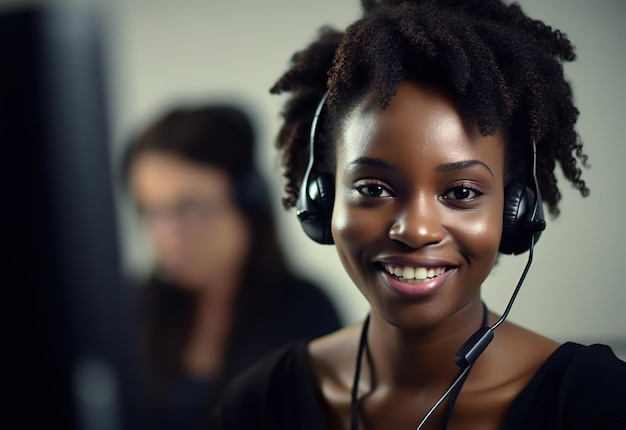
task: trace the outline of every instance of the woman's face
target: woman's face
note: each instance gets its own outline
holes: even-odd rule
[[[153,244],[158,265],[182,287],[192,290],[218,285],[228,285],[234,273],[238,272],[247,255],[250,238],[249,226],[232,199],[232,185],[229,178],[222,170],[191,162],[163,152],[147,151],[138,156],[132,167],[130,180],[133,193]]]
[[[480,299],[480,286],[491,270],[497,257],[502,227],[504,158],[505,150],[501,135],[482,136],[475,126],[464,122],[454,102],[438,91],[421,84],[406,82],[400,85],[387,110],[381,110],[366,97],[348,113],[340,129],[337,147],[336,196],[332,222],[332,232],[339,256],[348,273],[375,310],[393,325],[418,328],[433,324],[460,311]]]

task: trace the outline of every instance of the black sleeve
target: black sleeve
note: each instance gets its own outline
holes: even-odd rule
[[[579,351],[573,356],[568,368],[568,374],[573,376],[564,378],[562,389],[565,397],[564,424],[563,428],[598,429],[626,429],[626,363],[618,359],[609,347],[604,345],[592,345]]]
[[[544,364],[515,402],[510,411],[503,429],[510,430],[584,430],[595,429],[612,430],[626,430],[626,363],[617,358],[609,347],[604,345],[585,346],[567,341]]]

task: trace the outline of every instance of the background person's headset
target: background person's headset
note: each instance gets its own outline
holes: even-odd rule
[[[327,90],[317,107],[313,118],[310,131],[309,154],[309,162],[301,186],[296,206],[296,213],[303,229],[309,238],[320,244],[334,244],[331,229],[331,220],[334,202],[335,179],[332,174],[316,171],[315,140],[318,120],[329,94]],[[532,186],[515,181],[506,186],[504,194],[503,229],[499,252],[505,254],[520,254],[529,250],[533,236],[536,243],[545,227],[543,208],[535,175],[536,163],[536,149],[533,141],[533,174],[534,182]]]

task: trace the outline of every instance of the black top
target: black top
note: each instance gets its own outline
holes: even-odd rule
[[[243,295],[238,307],[238,315],[233,332],[229,339],[225,362],[219,378],[203,379],[191,377],[178,369],[170,378],[171,382],[163,399],[152,400],[148,392],[147,417],[150,430],[192,430],[206,428],[207,420],[213,406],[220,398],[224,388],[234,377],[272,351],[295,342],[304,342],[327,334],[340,328],[342,324],[336,308],[326,294],[316,285],[306,280],[291,277],[285,287],[271,292],[259,286],[254,291]],[[156,367],[147,369],[152,371],[146,378],[168,370]],[[150,390],[152,386],[148,382],[145,390]],[[173,287],[169,287],[174,294],[177,290]],[[147,356],[146,361],[154,357]],[[146,366],[155,365],[149,362]]]
[[[559,347],[539,370],[514,403],[502,428],[504,430],[626,429],[626,363],[618,359],[609,347],[602,345],[585,346],[569,342]],[[237,430],[244,429],[273,430],[323,430],[327,427],[322,406],[308,359],[307,343],[301,342],[275,352],[251,368],[229,387],[214,415],[210,426],[211,430]]]

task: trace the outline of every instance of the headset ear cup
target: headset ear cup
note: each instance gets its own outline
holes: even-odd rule
[[[301,185],[299,197],[296,203],[297,216],[306,234],[313,240],[321,244],[334,244],[331,229],[331,222],[334,200],[334,177],[327,173],[317,173],[315,167],[315,137],[317,124],[324,105],[329,95],[327,90],[319,102],[312,119],[309,140],[309,163]]]
[[[334,180],[331,175],[324,173],[319,173],[306,178],[301,189],[297,205],[297,215],[304,231],[314,241],[321,244],[334,244],[331,231],[331,220],[334,201]]]
[[[534,234],[536,243],[541,235],[541,231],[536,228],[537,220],[543,220],[543,208],[540,199],[537,203],[537,210],[533,218],[533,211],[535,204],[535,193],[530,187],[518,182],[512,182],[505,190],[503,214],[503,225],[502,234],[499,251],[504,254],[520,254],[529,250],[531,244],[531,240]]]
[[[331,230],[331,222],[334,203],[335,189],[335,183],[334,179],[330,174],[324,173],[317,174],[317,184],[319,192],[318,198],[320,203],[320,221],[322,232],[322,239],[318,242],[324,244],[333,244],[334,242]]]

